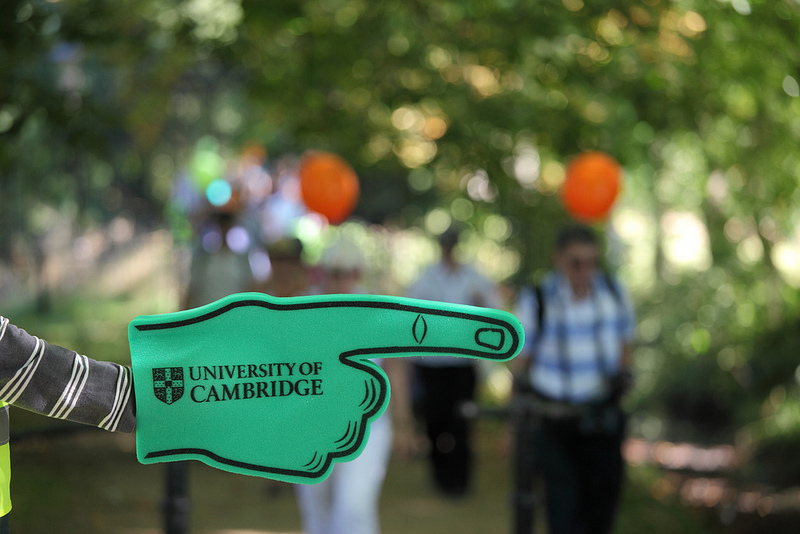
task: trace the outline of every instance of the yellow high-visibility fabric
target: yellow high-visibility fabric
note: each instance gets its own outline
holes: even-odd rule
[[[4,516],[9,513],[11,509],[10,486],[11,475],[9,437],[8,408],[5,402],[0,402],[0,415],[4,420],[0,425],[0,433],[4,434],[0,436],[0,462],[0,517]]]

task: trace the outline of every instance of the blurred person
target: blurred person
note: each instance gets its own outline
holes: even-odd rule
[[[625,432],[625,416],[620,406],[620,399],[630,384],[631,347],[635,324],[634,311],[627,293],[621,283],[599,267],[600,249],[597,236],[591,228],[581,225],[563,227],[556,238],[555,269],[547,274],[540,285],[522,290],[515,310],[525,329],[525,348],[511,364],[518,385],[515,394],[519,400],[524,395],[536,405],[536,424],[518,429],[518,451],[527,451],[527,458],[521,458],[518,474],[523,492],[532,492],[534,470],[538,467],[543,475],[549,531],[554,534],[608,533],[612,530],[624,476],[624,464],[620,449]],[[532,532],[533,511],[531,507],[516,518],[523,532]]]
[[[97,426],[107,431],[131,433],[136,425],[131,369],[114,363],[96,361],[73,351],[54,345],[30,334],[10,323],[9,319],[0,316],[0,517],[0,534],[10,533],[9,514],[11,509],[10,488],[11,475],[9,449],[9,404],[51,417]]]
[[[391,397],[389,409],[371,425],[369,439],[362,453],[353,461],[335,464],[329,477],[321,482],[311,485],[297,484],[296,489],[303,527],[306,534],[377,534],[380,530],[378,504],[394,440],[399,453],[404,454],[413,435],[413,428],[408,389],[408,365],[403,358],[389,358],[374,360],[386,371],[391,387]],[[323,252],[319,265],[322,270],[322,278],[319,284],[309,289],[309,294],[363,294],[367,290],[360,284],[366,265],[363,252],[353,243],[344,239],[335,242]]]
[[[477,382],[476,360],[466,358],[427,356],[415,359],[416,373],[423,391],[422,412],[430,445],[430,460],[435,487],[447,496],[459,497],[469,492],[472,470],[471,424],[461,409],[464,404],[474,400]],[[440,236],[441,260],[424,271],[408,290],[407,296],[414,298],[494,308],[500,308],[499,292],[496,284],[481,274],[471,265],[461,263],[456,260],[454,252],[459,240],[459,230],[451,227]]]
[[[259,291],[276,297],[288,297],[302,295],[308,288],[308,274],[302,259],[303,247],[302,241],[296,238],[283,238],[270,245],[267,249],[271,265],[271,273],[266,282],[258,287]]]
[[[248,255],[250,235],[244,227],[236,224],[235,213],[214,210],[209,216],[199,232],[199,238],[192,257],[188,287],[183,300],[183,309],[189,309],[208,304],[231,294],[253,290],[256,286]]]

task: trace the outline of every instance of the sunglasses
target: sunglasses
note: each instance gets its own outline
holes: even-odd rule
[[[596,267],[598,262],[598,258],[594,257],[589,258],[569,258],[566,263],[569,269],[577,271],[584,269],[592,269]]]

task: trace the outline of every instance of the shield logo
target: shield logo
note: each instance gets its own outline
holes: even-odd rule
[[[182,397],[184,389],[183,372],[183,368],[179,367],[170,367],[168,368],[154,368],[153,372],[154,392],[156,397],[163,402],[169,405],[177,401]]]

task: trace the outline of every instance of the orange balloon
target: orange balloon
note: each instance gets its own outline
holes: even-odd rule
[[[612,158],[603,152],[594,151],[584,153],[574,158],[566,168],[566,178],[561,191],[562,200],[567,211],[577,219],[585,221],[596,221],[604,219],[608,214],[618,194],[620,187],[620,165]]]
[[[346,161],[333,153],[323,152],[314,152],[307,155],[302,159],[299,172],[302,199],[308,208],[325,216],[333,225],[345,220],[355,207],[359,197],[360,189],[357,175]]]

